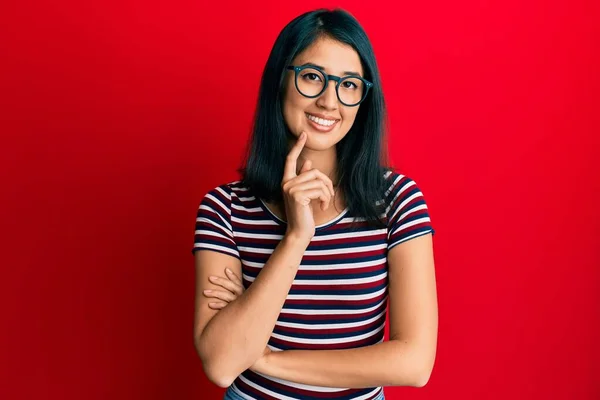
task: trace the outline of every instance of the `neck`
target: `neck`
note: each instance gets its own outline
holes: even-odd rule
[[[310,160],[312,164],[312,168],[315,168],[326,175],[330,178],[334,186],[338,186],[337,167],[337,155],[335,146],[334,146],[326,150],[315,150],[304,148],[298,158],[297,167],[297,171],[300,171],[305,161]]]

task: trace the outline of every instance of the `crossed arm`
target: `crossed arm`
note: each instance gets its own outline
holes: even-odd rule
[[[292,350],[271,352],[267,348],[250,368],[255,372],[303,384],[330,387],[345,387],[358,388],[380,386],[407,386],[422,387],[428,382],[433,368],[436,352],[438,324],[438,314],[432,237],[429,233],[396,245],[388,252],[389,282],[389,341],[359,348],[343,350]],[[227,278],[219,277],[210,281],[219,288],[203,295],[211,299],[209,307],[218,311],[242,294],[243,288],[241,281],[235,274],[228,273]]]

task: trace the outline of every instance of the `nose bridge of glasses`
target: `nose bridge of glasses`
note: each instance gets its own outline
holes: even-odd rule
[[[332,75],[326,75],[326,80],[324,83],[320,97],[324,97],[326,101],[332,101],[337,102],[339,96],[337,92],[338,90],[340,79],[339,77]],[[334,85],[330,85],[331,82]],[[330,87],[334,87],[331,90]]]
[[[336,93],[338,89],[340,83],[342,79],[341,77],[333,75],[325,75],[326,79],[324,83],[323,92],[323,93],[327,92],[330,86],[331,86],[330,83],[333,82],[333,88],[334,86],[333,92]]]

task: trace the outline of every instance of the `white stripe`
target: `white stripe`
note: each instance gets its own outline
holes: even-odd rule
[[[361,284],[373,282],[384,279],[388,275],[386,270],[384,272],[378,275],[369,277],[362,278],[346,279],[333,279],[313,280],[309,280],[295,279],[293,282],[294,285],[318,285],[329,286],[334,285],[357,284]],[[255,278],[247,275],[243,273],[243,278],[247,281],[254,282]]]
[[[418,236],[424,235],[428,233],[431,233],[431,230],[427,230],[429,231],[418,232],[404,238],[403,239],[396,242],[390,243],[390,248],[394,247],[399,244]]]
[[[426,204],[423,204],[415,206],[408,210],[398,218],[398,221],[401,221],[405,219],[408,215],[413,213],[417,211],[423,210],[427,210],[427,206]]]
[[[351,263],[326,264],[312,265],[306,265],[300,264],[299,270],[311,271],[309,270],[335,270],[352,269],[365,268],[385,264],[387,260],[386,257],[382,257],[371,261]],[[243,260],[243,265],[254,268],[264,268],[265,263],[254,262]]]
[[[282,394],[276,393],[261,386],[256,383],[249,380],[245,377],[242,374],[238,377],[246,384],[261,392],[269,395],[275,398],[285,400],[302,400],[291,397],[286,396]],[[248,398],[251,399],[253,398]]]
[[[364,339],[372,336],[376,334],[382,330],[385,325],[385,321],[376,329],[360,335],[354,336],[347,336],[342,338],[320,339],[313,339],[293,337],[272,333],[271,337],[286,341],[291,343],[314,344],[340,344],[347,343]]]
[[[400,231],[415,225],[425,222],[430,222],[430,218],[428,217],[423,217],[406,223],[393,230],[390,235],[390,237],[396,233]]]
[[[227,207],[217,198],[211,194],[210,193],[206,195],[206,197],[211,199],[216,203],[218,204],[222,211],[224,213],[230,216],[231,216],[231,213],[229,207]],[[201,204],[200,208],[204,208],[210,210],[211,210],[216,213],[216,210],[214,210],[210,207]],[[231,231],[231,225],[230,225],[225,221],[228,225],[228,226]],[[221,190],[218,190],[222,193],[225,193]],[[217,215],[221,215],[219,214],[217,213]],[[225,196],[228,197],[230,196]]]
[[[422,193],[418,190],[417,192],[410,196],[397,206],[397,207],[394,211],[393,215],[391,216],[389,220],[392,221],[395,217],[401,210],[403,211],[405,206],[410,202],[416,198],[423,197]]]
[[[275,251],[274,250],[273,248],[254,248],[250,247],[240,246],[239,249],[241,251],[245,251],[249,253],[260,254],[271,254]]]
[[[384,243],[380,244],[368,246],[358,246],[346,248],[337,248],[322,250],[307,250],[304,252],[304,256],[308,256],[331,255],[337,254],[360,253],[384,249],[388,246]],[[265,248],[261,248],[241,246],[239,248],[240,251],[245,251],[249,253],[262,254],[272,254],[275,249]]]
[[[386,191],[385,194],[386,197],[391,193],[396,186],[398,181],[399,182],[402,178],[402,175],[398,175],[400,176],[397,176]]]
[[[367,394],[360,396],[355,398],[355,400],[364,400],[370,397],[376,393],[380,390],[381,390],[381,387],[379,387],[375,389]]]
[[[394,214],[390,217],[390,221],[394,218],[399,211],[403,209],[406,204],[414,199],[414,198],[423,196],[423,192],[422,194],[420,190],[417,190],[417,192],[412,194],[412,195],[407,198],[401,203],[397,205],[395,211],[394,209]],[[390,207],[396,200],[405,190],[405,188],[407,188],[411,186],[414,186],[414,182],[409,182],[408,184],[404,185],[403,189],[402,187],[402,192],[398,192],[394,198],[394,200],[390,203]]]
[[[289,314],[302,315],[351,315],[356,314],[367,313],[376,309],[387,301],[388,296],[385,296],[380,302],[373,306],[368,308],[360,309],[296,309],[282,308],[281,313]]]
[[[280,322],[276,322],[276,326],[280,326],[292,328],[305,329],[310,330],[333,329],[337,329],[350,328],[362,326],[367,325],[375,321],[387,312],[385,310],[377,315],[367,320],[349,323],[327,324],[306,324],[300,323]]]
[[[217,189],[216,190],[222,194],[228,201],[231,201],[231,197],[230,194],[225,191],[219,186],[215,188]]]
[[[235,232],[235,236],[238,237],[256,239],[270,239],[274,240],[279,241],[283,239],[283,235],[279,234],[265,234],[251,233],[239,232]]]
[[[306,250],[304,254],[305,256],[309,255],[312,256],[325,255],[340,254],[357,253],[373,251],[378,250],[385,248],[385,244],[376,244],[378,245],[362,246],[354,246],[346,248],[333,249],[319,250]]]
[[[217,228],[221,231],[224,232],[224,236],[230,240],[231,240],[230,231],[228,231],[222,226],[212,220],[205,217],[204,217],[195,218],[197,222],[204,222],[209,224]]]
[[[262,208],[260,207],[248,208],[242,205],[232,204],[232,208],[240,210],[251,213],[257,212],[261,212],[262,210]]]
[[[278,225],[278,223],[272,220],[254,220],[244,219],[232,216],[232,221],[233,221],[248,225]]]
[[[233,390],[236,394],[245,399],[250,400],[255,400],[254,398],[250,397],[242,392],[240,390],[235,384],[236,383],[232,383]],[[241,380],[241,377],[240,378]]]
[[[243,197],[238,196],[238,198],[240,201],[241,202],[249,202],[254,201],[256,200],[255,196]]]
[[[232,227],[230,223],[225,219],[214,209],[213,208],[206,205],[202,205],[198,208],[205,210],[207,210],[213,213],[219,217],[224,223],[228,228],[230,232],[232,229]],[[215,202],[219,203],[223,207],[224,207],[217,199],[212,196],[208,195],[206,196],[213,198]],[[230,212],[225,208],[224,213],[230,216]]]
[[[387,214],[392,206],[395,202],[398,197],[409,187],[414,185],[415,181],[409,180],[400,188],[397,191],[389,203],[387,207],[386,214]],[[402,176],[398,176],[394,181],[394,182],[391,188],[390,193],[395,188],[397,184],[402,178]]]
[[[298,383],[292,382],[274,377],[255,372],[259,375],[266,379],[283,385],[292,387],[303,390],[313,391],[327,393],[331,393],[343,391],[349,388],[342,388],[326,387],[316,386]]]
[[[387,228],[375,230],[346,233],[330,234],[315,236],[312,238],[312,242],[321,242],[340,239],[363,237],[367,238],[371,236],[375,237],[384,233],[387,233]],[[238,237],[264,239],[271,239],[279,241],[283,239],[284,235],[278,234],[263,234],[240,232],[235,232],[235,236]],[[235,219],[239,221],[247,221],[241,218],[233,217]]]
[[[195,234],[198,235],[203,235],[217,237],[223,239],[225,239],[233,244],[234,244],[230,237],[220,234],[216,232],[205,230],[195,230]]]
[[[231,249],[226,247],[204,243],[194,244],[194,249],[208,249],[212,250],[216,249],[218,250],[222,250],[239,258],[239,254]]]
[[[318,241],[323,241],[341,239],[361,237],[367,237],[380,235],[386,231],[385,227],[384,229],[373,230],[369,230],[357,232],[342,233],[332,234],[328,234],[320,236],[314,236],[312,240],[313,242]]]
[[[342,300],[346,301],[357,300],[365,300],[374,298],[384,293],[387,288],[384,288],[376,292],[366,294],[356,295],[309,295],[293,295],[289,294],[287,297],[287,300]]]

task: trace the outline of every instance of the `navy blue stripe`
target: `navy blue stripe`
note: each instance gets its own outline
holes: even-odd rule
[[[327,286],[323,289],[311,289],[307,290],[303,289],[296,289],[292,288],[288,294],[295,295],[300,295],[304,294],[309,295],[357,295],[368,294],[376,292],[386,287],[387,285],[387,279],[384,279],[384,282],[376,286],[371,287],[362,289],[353,288],[345,289],[332,289],[339,287],[336,285]]]
[[[283,329],[281,327],[275,326],[274,333],[290,337],[294,339],[298,338],[307,339],[333,339],[346,338],[350,341],[355,336],[359,336],[373,331],[380,325],[385,322],[386,318],[385,314],[370,324],[374,324],[374,326],[368,326],[364,328],[360,328],[351,332],[332,333],[313,333],[303,332],[301,333],[297,331],[290,332]],[[350,329],[348,328],[340,327],[339,329]],[[315,332],[321,332],[320,330]]]
[[[358,310],[367,309],[376,305],[381,301],[381,298],[374,298],[373,300],[366,303],[361,303],[360,305],[354,304],[356,302],[351,300],[347,300],[342,304],[333,304],[329,303],[323,304],[289,304],[286,302],[284,306],[286,309],[299,310],[329,310],[333,309],[340,310]],[[331,302],[331,300],[321,300],[327,303],[327,301]]]
[[[352,317],[348,318],[335,318],[335,315],[327,316],[328,318],[323,320],[319,320],[313,319],[307,320],[306,317],[311,317],[309,316],[305,316],[304,315],[305,319],[303,319],[292,317],[287,317],[280,315],[277,321],[291,323],[309,324],[314,326],[327,324],[346,323],[359,322],[371,318],[380,313],[387,307],[387,302],[384,301],[381,305],[370,312],[361,315],[353,318]]]
[[[274,347],[283,350],[291,350],[304,349],[293,344],[289,345],[279,340],[275,339],[270,339],[269,344]],[[371,337],[367,338],[364,346],[372,345],[378,343],[383,338],[384,330],[383,328],[381,331]],[[348,343],[338,343],[339,348],[355,348],[354,344]],[[328,345],[321,345],[315,344],[313,347],[323,349]]]
[[[223,235],[229,236],[230,231],[226,225],[225,226],[223,222],[217,215],[213,213],[204,213],[199,216],[209,220],[213,222],[219,226],[223,228],[222,230],[217,228],[213,225],[205,222],[206,221],[198,221],[196,229],[205,229],[211,231],[218,232]]]
[[[341,274],[336,270],[331,270],[329,274],[325,275],[307,275],[303,274],[301,275],[297,274],[295,278],[296,281],[309,280],[320,280],[325,281],[335,279],[335,280],[342,279],[353,279],[370,277],[380,275],[388,269],[384,265],[378,267],[378,269],[369,272],[359,273],[351,273]]]
[[[293,392],[289,390],[280,389],[268,384],[263,387],[277,393],[294,398],[298,398],[300,397],[304,400],[323,400],[323,393],[320,394],[320,397],[316,397],[304,394],[301,395],[296,392]],[[376,389],[376,386],[371,388],[357,389],[351,389],[351,394],[346,395],[342,396],[336,395],[335,398],[338,399],[345,399],[350,400],[354,399],[359,396],[366,394]],[[252,371],[248,370],[241,374],[248,380],[252,382],[263,382],[264,378],[257,379],[257,376]],[[236,386],[243,392],[243,388],[236,382]],[[249,392],[248,395],[252,396]]]
[[[360,242],[337,243],[315,242],[310,244],[307,250],[320,250],[343,249],[359,249],[370,246],[376,245],[382,243],[382,236],[385,241],[385,235],[379,235],[380,237],[367,240],[362,237]]]
[[[309,265],[314,266],[335,264],[341,266],[345,264],[351,264],[363,262],[369,262],[374,261],[385,260],[385,248],[381,250],[381,254],[376,254],[371,256],[367,256],[344,259],[324,260],[317,260],[303,259],[300,265]],[[245,254],[244,255],[243,259],[249,262],[260,263],[266,263],[270,256],[270,254],[258,254],[254,253],[251,255],[244,251],[241,252]],[[387,239],[382,241],[382,243],[387,244]]]

